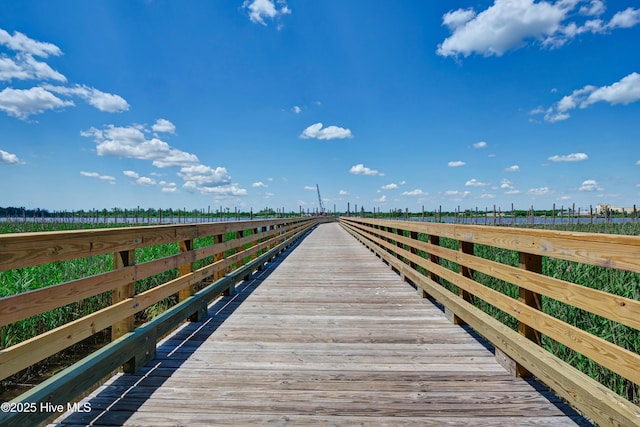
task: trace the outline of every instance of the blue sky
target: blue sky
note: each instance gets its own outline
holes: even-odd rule
[[[316,183],[328,209],[360,208],[425,210],[464,208],[550,208],[552,204],[587,208],[603,202],[626,208],[640,203],[640,12],[637,1],[561,0],[432,1],[286,0],[189,1],[130,0],[56,1],[0,0],[0,205],[61,210],[146,207],[201,209],[317,209]]]

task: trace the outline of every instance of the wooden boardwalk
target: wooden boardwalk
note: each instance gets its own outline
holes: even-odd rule
[[[417,292],[337,224],[322,224],[303,240],[238,287],[234,297],[224,297],[209,308],[210,317],[202,323],[188,323],[158,346],[157,358],[136,375],[118,375],[87,397],[91,412],[69,414],[56,420],[57,425],[211,426],[216,425],[413,425],[428,426],[583,425],[587,423],[536,382],[511,377],[495,360],[491,347],[447,320],[441,310],[429,301],[418,297]]]

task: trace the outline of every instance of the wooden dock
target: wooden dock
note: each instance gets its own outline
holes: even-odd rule
[[[51,425],[211,426],[216,425],[417,425],[424,426],[589,425],[585,421],[537,382],[513,377],[496,362],[491,346],[463,328],[448,321],[441,310],[429,300],[420,298],[415,290],[336,223],[321,224],[304,239],[237,287],[236,294],[214,302],[204,322],[188,323],[158,345],[157,358],[136,374],[119,374],[82,401],[92,410],[65,414]]]

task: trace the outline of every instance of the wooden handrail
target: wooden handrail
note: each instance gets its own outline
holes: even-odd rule
[[[340,221],[344,228],[361,241],[407,279],[417,286],[423,296],[432,295],[453,314],[453,320],[466,322],[517,363],[516,373],[532,373],[594,420],[603,425],[636,425],[640,423],[640,408],[541,348],[541,336],[545,336],[579,353],[636,384],[640,384],[640,355],[568,323],[542,311],[541,298],[550,298],[632,328],[640,329],[640,301],[547,276],[542,273],[542,258],[556,258],[636,273],[640,272],[640,237],[482,226],[439,224],[404,221],[378,220],[342,217]],[[508,265],[474,255],[475,243],[518,252],[519,266]],[[518,328],[513,330],[477,308],[474,302],[477,298],[511,315],[518,323]],[[475,280],[476,272],[518,286],[519,292],[514,298]],[[440,246],[442,238],[457,240],[458,251]],[[440,284],[443,280],[458,288],[455,294]],[[455,266],[455,271],[443,265],[444,260]]]
[[[194,285],[207,278],[219,281],[233,265],[240,269],[247,258],[255,259],[259,253],[265,253],[315,224],[316,218],[290,218],[269,220],[124,228],[36,233],[21,233],[0,235],[0,272],[54,262],[65,261],[101,254],[114,253],[114,270],[6,297],[0,299],[0,327],[103,293],[112,292],[112,305],[4,349],[0,353],[0,379],[6,378],[112,325],[112,340],[122,336],[133,329],[133,315],[174,294],[179,294],[181,302],[194,294]],[[180,253],[135,265],[135,249],[176,242],[180,245]],[[134,282],[177,268],[180,272],[178,277],[146,291],[135,294]],[[196,248],[192,247],[195,238],[217,236],[212,245]],[[193,270],[193,262],[213,256],[213,261],[197,270]],[[225,242],[221,238],[227,234],[236,237]],[[231,249],[236,250],[230,255],[224,254]],[[245,230],[249,230],[251,234],[245,236]],[[227,290],[236,284],[229,283]]]

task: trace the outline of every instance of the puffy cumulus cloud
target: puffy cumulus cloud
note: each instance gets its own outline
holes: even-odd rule
[[[8,152],[0,149],[0,164],[18,164],[21,162],[20,161],[17,155]]]
[[[47,110],[55,110],[70,106],[74,106],[73,102],[60,99],[50,92],[40,87],[35,87],[28,89],[21,89],[5,88],[0,93],[0,110],[4,111],[9,115],[25,120],[32,115],[39,114]]]
[[[152,125],[152,129],[154,132],[175,134],[176,128],[174,124],[168,120],[164,119],[160,118],[162,119],[158,119],[154,125]]]
[[[126,170],[128,171],[123,171],[123,174],[128,177],[133,179],[136,184],[146,186],[153,186],[157,184],[157,182],[153,179],[148,177],[142,176],[141,176],[137,173],[138,172]]]
[[[23,80],[52,80],[65,82],[67,80],[65,76],[51,68],[47,63],[36,60],[33,56],[26,54],[17,54],[14,58],[6,57],[0,57],[0,81]]]
[[[480,141],[473,144],[473,147],[477,149],[482,148],[488,147],[487,146],[487,142],[483,141]]]
[[[570,153],[572,154],[564,155],[556,155],[548,157],[548,160],[555,162],[578,162],[588,160],[588,155],[584,153]]]
[[[81,133],[82,136],[94,138],[98,155],[103,156],[112,156],[124,158],[132,158],[144,160],[151,160],[154,166],[161,168],[186,166],[198,164],[199,160],[197,156],[172,147],[167,143],[157,138],[147,138],[144,127],[134,125],[121,127],[109,125],[102,129],[92,128]]]
[[[272,20],[291,13],[291,11],[284,0],[278,0],[276,5],[273,0],[245,0],[242,7],[249,10],[249,17],[252,22],[261,24],[267,26],[265,19],[270,19]]]
[[[582,33],[602,33],[619,28],[630,28],[640,22],[640,9],[628,8],[615,14],[608,22],[599,18],[605,11],[604,1],[596,0],[559,0],[554,2],[527,0],[495,0],[494,4],[479,13],[472,9],[458,9],[443,14],[442,23],[451,31],[451,35],[438,45],[437,54],[442,56],[465,57],[475,54],[486,56],[500,56],[508,51],[520,48],[533,42],[548,48],[558,48]]]
[[[383,190],[390,190],[399,188],[398,184],[392,183],[385,185],[380,188]]]
[[[34,57],[45,58],[62,55],[62,50],[53,44],[34,40],[19,32],[11,34],[0,28],[0,45],[10,50],[9,54],[0,54],[0,81],[25,80],[33,80],[39,83],[28,89],[16,89],[9,87],[0,92],[0,109],[10,115],[21,119],[50,110],[54,110],[75,105],[71,99],[60,99],[66,97],[79,97],[100,111],[109,112],[117,112],[129,110],[129,104],[119,95],[103,92],[97,89],[83,85],[76,85],[69,87],[44,84],[45,81],[67,82],[67,78],[44,62]]]
[[[424,190],[418,189],[413,189],[415,190],[403,192],[402,195],[407,196],[425,196],[429,194],[429,193],[422,191]]]
[[[513,165],[506,168],[505,169],[506,172],[518,172],[520,169],[521,168],[517,165]]]
[[[215,198],[225,198],[239,196],[246,196],[248,193],[246,189],[240,188],[238,184],[234,183],[232,184],[221,185],[217,186],[201,187],[198,190],[201,194],[206,195],[212,195],[217,197]]]
[[[216,199],[234,196],[243,196],[247,194],[247,190],[239,187],[237,183],[231,183],[231,179],[225,167],[211,167],[200,163],[198,157],[194,154],[183,151],[173,147],[156,137],[148,137],[150,131],[141,125],[134,125],[119,127],[112,125],[107,125],[102,129],[92,128],[80,133],[86,137],[93,137],[96,144],[96,151],[98,155],[151,161],[153,166],[160,168],[168,168],[175,167],[180,168],[176,175],[184,181],[182,188],[189,191],[198,192],[204,195],[213,195]],[[125,175],[135,180],[138,185],[157,185],[156,180],[147,177],[143,177],[133,171],[124,171]],[[177,183],[162,181],[159,184],[164,192],[177,192]],[[170,122],[166,119],[163,123],[157,120],[156,124],[168,129]]]
[[[584,180],[582,184],[578,189],[580,191],[585,191],[589,192],[596,191],[603,191],[603,187],[602,189],[598,184],[596,180]]]
[[[111,184],[115,184],[116,178],[112,176],[104,175],[102,175],[96,172],[93,172],[81,171],[80,174],[85,177],[94,178],[107,182]]]
[[[544,120],[548,122],[556,122],[565,120],[571,117],[569,112],[577,108],[583,109],[599,102],[605,102],[611,105],[615,105],[619,104],[626,105],[640,100],[640,73],[633,72],[620,80],[608,86],[597,87],[592,85],[588,85],[580,89],[575,90],[569,95],[564,96],[562,99],[552,106],[546,109],[539,107],[531,111],[530,114],[544,114]]]
[[[300,107],[296,105],[297,106],[295,106],[290,110],[296,114],[300,114],[302,110],[301,109]]]
[[[353,137],[352,133],[350,129],[343,128],[335,126],[329,126],[323,129],[323,124],[320,122],[307,127],[300,136],[300,138],[307,139],[313,138],[323,140],[340,139],[351,138]]]
[[[94,88],[76,84],[74,87],[68,87],[48,85],[42,86],[49,91],[61,95],[72,96],[76,96],[82,99],[100,111],[112,113],[126,111],[129,109],[129,105],[125,99],[115,94],[106,93]]]
[[[468,180],[465,184],[465,186],[481,187],[489,185],[488,183],[479,181],[476,179],[475,178]]]
[[[212,168],[205,165],[200,164],[196,165],[182,167],[178,173],[178,174],[185,182],[184,187],[187,188],[194,189],[206,187],[215,187],[229,184],[231,178],[228,174],[226,168],[220,167]]]
[[[304,186],[303,190],[304,189],[306,191],[316,191],[317,188],[313,186]]]
[[[343,190],[339,190],[339,195],[344,196],[344,195],[348,195],[349,193],[347,191]],[[640,160],[639,163],[640,165]]]
[[[6,31],[0,28],[0,44],[7,47],[11,50],[47,58],[50,55],[58,56],[62,54],[60,48],[55,45],[50,43],[37,41],[30,38],[24,34],[16,31],[11,35]]]
[[[459,167],[464,166],[467,164],[463,161],[450,161],[449,163],[448,161],[448,166],[451,167]]]
[[[353,166],[352,166],[349,171],[351,173],[355,175],[380,176],[384,176],[385,175],[377,170],[376,170],[366,167],[362,164],[358,164]]]
[[[262,182],[254,182],[253,184],[252,182],[252,187],[255,188],[267,188],[268,186]]]

